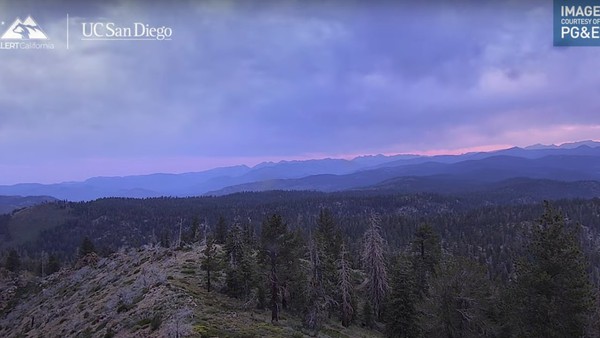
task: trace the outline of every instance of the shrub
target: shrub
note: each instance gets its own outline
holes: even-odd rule
[[[155,314],[150,323],[151,330],[154,331],[158,330],[160,327],[162,322],[162,318],[160,314]]]
[[[108,328],[104,336],[102,337],[105,338],[113,338],[115,335],[114,330],[113,332],[112,328]]]

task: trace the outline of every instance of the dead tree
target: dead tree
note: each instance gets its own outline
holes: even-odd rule
[[[369,226],[364,236],[362,257],[363,265],[366,271],[368,280],[367,282],[369,298],[372,304],[377,319],[381,319],[382,311],[382,306],[389,288],[387,270],[384,254],[385,242],[380,233],[380,226],[381,218],[376,214],[372,214],[369,221]]]

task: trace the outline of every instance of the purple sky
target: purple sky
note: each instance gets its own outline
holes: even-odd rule
[[[81,180],[89,177],[164,172],[186,172],[233,164],[254,164],[266,160],[342,157],[365,154],[456,152],[600,138],[600,75],[600,47],[553,48],[551,1],[454,1],[450,4],[391,1],[178,1],[176,5],[165,5],[158,1],[54,2],[41,5],[22,0],[0,2],[1,31],[16,18],[32,15],[57,47],[54,51],[0,50],[0,184]],[[125,23],[140,21],[174,28],[172,42],[80,41],[81,22],[102,19]],[[70,48],[65,50],[66,12],[72,17]]]

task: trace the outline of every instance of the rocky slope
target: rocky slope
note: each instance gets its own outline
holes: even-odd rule
[[[246,304],[213,291],[209,293],[203,288],[204,272],[200,270],[201,249],[197,247],[184,250],[174,250],[155,247],[147,247],[140,249],[121,250],[107,258],[87,257],[86,261],[79,261],[74,268],[66,269],[42,279],[25,275],[16,275],[3,271],[0,287],[4,298],[0,305],[0,337],[237,337],[303,337],[300,323],[291,315],[276,325],[271,324],[268,311],[256,310],[252,304]],[[344,328],[336,323],[330,323],[320,332],[319,337],[370,337],[374,334],[357,327]]]

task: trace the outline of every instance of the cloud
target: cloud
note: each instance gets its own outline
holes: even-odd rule
[[[368,5],[362,2],[303,2],[293,1],[249,3],[230,1],[188,1],[170,5],[157,1],[138,3],[123,1],[87,4],[64,1],[54,6],[42,6],[31,13],[58,47],[51,51],[1,51],[0,74],[0,165],[14,180],[60,180],[75,176],[79,168],[89,176],[101,173],[93,165],[104,166],[101,174],[139,172],[144,165],[160,172],[160,163],[169,160],[163,171],[192,171],[202,167],[268,158],[277,159],[299,158],[316,154],[360,154],[462,149],[502,144],[552,143],[591,136],[596,129],[582,127],[600,125],[596,89],[600,81],[592,70],[600,66],[595,48],[552,48],[551,5],[545,2],[496,2],[462,1],[449,5],[441,1],[427,4],[382,2]],[[173,42],[87,42],[76,39],[81,21],[107,19],[126,24],[138,21],[173,26]],[[33,2],[7,2],[7,20],[33,8]],[[52,173],[44,174],[32,170],[27,178],[19,177],[23,166],[33,167],[52,166]],[[71,49],[65,50],[66,12],[71,15]],[[60,175],[66,165],[70,168],[68,175]]]

